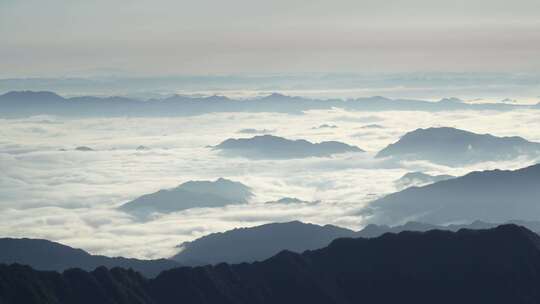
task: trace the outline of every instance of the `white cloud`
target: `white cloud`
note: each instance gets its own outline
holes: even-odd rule
[[[151,258],[173,255],[176,244],[213,232],[276,221],[301,220],[321,224],[335,224],[357,229],[363,225],[362,218],[354,214],[372,199],[395,190],[392,182],[408,171],[420,170],[435,174],[461,175],[473,170],[500,168],[516,168],[532,163],[527,158],[513,161],[484,163],[462,168],[450,168],[423,161],[398,163],[386,160],[373,160],[373,154],[406,132],[417,128],[438,125],[452,126],[481,133],[490,133],[501,136],[518,135],[540,142],[540,123],[537,111],[487,112],[379,112],[374,115],[336,110],[329,111],[311,111],[303,115],[233,113],[211,114],[194,117],[159,118],[62,119],[53,117],[24,119],[0,120],[0,235],[6,236],[47,238],[102,254]],[[250,204],[211,209],[193,209],[157,217],[153,221],[139,222],[114,208],[138,196],[195,179],[212,179],[224,177],[245,183],[253,188],[256,196]],[[230,137],[239,137],[237,131],[244,128],[273,129],[276,135],[294,139],[303,138],[313,141],[337,140],[356,145],[370,152],[363,154],[346,154],[328,158],[312,158],[296,160],[266,160],[252,161],[241,158],[224,158],[206,147]],[[261,203],[286,196],[312,201],[321,200],[320,204],[265,205]],[[384,125],[384,129],[375,129],[359,134],[367,119]],[[311,129],[322,122],[340,125],[328,133]],[[93,147],[95,152],[73,151],[79,145]],[[148,146],[151,150],[135,151],[138,145]]]

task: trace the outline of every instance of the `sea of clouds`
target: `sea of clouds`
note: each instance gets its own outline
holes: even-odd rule
[[[394,181],[407,172],[418,171],[434,174],[462,175],[474,170],[495,169],[515,169],[534,163],[530,158],[504,162],[488,162],[460,168],[452,168],[425,162],[398,162],[386,159],[374,159],[374,154],[407,132],[419,128],[447,126],[500,136],[521,136],[532,141],[540,141],[540,110],[525,110],[506,112],[489,112],[458,111],[434,113],[422,112],[352,112],[335,109],[330,111],[310,111],[302,115],[266,113],[225,113],[173,118],[120,118],[72,119],[46,116],[0,120],[0,236],[46,238],[98,254],[147,258],[167,257],[174,254],[177,245],[209,233],[279,221],[298,220],[320,224],[333,224],[354,229],[360,229],[365,223],[358,211],[378,197],[396,191]],[[176,186],[189,180],[214,180],[223,177],[244,183],[252,188],[255,196],[250,203],[219,208],[198,208],[155,217],[148,221],[139,221],[115,209],[120,205],[141,195]],[[289,160],[252,160],[226,157],[209,148],[228,138],[254,136],[238,132],[246,128],[272,130],[273,135],[294,139],[306,139],[313,142],[335,140],[358,146],[368,153],[344,154],[328,158],[312,158]],[[307,201],[321,201],[317,203],[281,205],[263,203],[284,197],[294,197]],[[95,150],[90,152],[75,151],[76,146],[87,146]],[[324,124],[334,125],[338,128],[316,128]],[[136,150],[139,145],[147,146],[148,150]]]

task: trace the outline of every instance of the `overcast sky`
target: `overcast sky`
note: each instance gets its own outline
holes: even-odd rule
[[[539,72],[540,66],[540,0],[384,0],[341,0],[327,1],[305,0],[274,0],[270,1],[244,0],[213,1],[205,0],[92,0],[0,0],[0,77],[43,76],[66,76],[95,71],[126,71],[141,75],[255,73],[339,72],[464,71]]]

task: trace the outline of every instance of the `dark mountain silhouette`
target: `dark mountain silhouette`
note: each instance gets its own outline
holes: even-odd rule
[[[160,116],[175,116],[198,115],[206,113],[223,112],[276,112],[294,114],[300,114],[307,110],[341,108],[348,110],[365,111],[383,111],[387,110],[406,111],[490,110],[506,111],[516,109],[523,109],[534,108],[534,106],[498,103],[486,104],[468,104],[460,101],[444,102],[435,102],[416,100],[410,100],[390,99],[378,96],[346,100],[338,99],[322,100],[289,96],[275,93],[265,97],[248,100],[240,100],[232,99],[222,96],[212,96],[208,97],[176,95],[160,99],[141,100],[122,97],[100,97],[88,96],[65,98],[51,92],[13,91],[0,96],[0,117],[20,117],[44,114],[84,117],[117,116],[139,116],[143,117]]]
[[[198,265],[215,264],[223,262],[232,263],[259,261],[263,260],[283,250],[287,250],[300,253],[306,250],[311,250],[321,248],[327,245],[334,239],[346,237],[362,237],[369,238],[378,237],[386,233],[398,233],[404,231],[426,231],[435,229],[442,230],[456,231],[460,229],[482,229],[493,228],[501,224],[476,221],[469,224],[437,225],[418,222],[408,222],[402,225],[393,226],[370,224],[359,231],[352,230],[331,225],[322,226],[295,221],[283,223],[274,223],[245,228],[240,228],[220,233],[214,233],[179,245],[180,253],[170,258],[184,265]],[[540,221],[509,221],[504,224],[514,223],[526,227],[534,232],[540,231]]]
[[[365,152],[358,147],[335,141],[327,141],[319,143],[314,143],[304,140],[291,140],[280,137],[269,135],[263,135],[250,138],[228,139],[217,145],[212,148],[228,155],[239,156],[255,159],[283,159],[313,157],[327,157],[336,154],[351,152]]]
[[[154,213],[168,213],[192,208],[209,207],[220,207],[231,204],[235,204],[246,203],[253,195],[250,188],[241,183],[222,178],[220,178],[215,181],[189,181],[178,186],[172,189],[160,190],[154,193],[144,195],[119,207],[123,211],[133,214],[140,217],[144,217]]]
[[[196,265],[213,264],[223,262],[234,263],[260,261],[270,257],[285,249],[297,252],[302,252],[306,250],[322,248],[327,245],[333,240],[340,237],[350,237],[354,236],[354,231],[330,225],[322,226],[294,221],[285,223],[274,223],[248,228],[240,228],[220,233],[214,233],[190,242],[185,242],[179,246],[181,251],[172,258],[184,265]]]
[[[28,239],[0,238],[0,263],[8,264],[17,263],[31,266],[32,268],[40,270],[46,270],[63,271],[70,268],[79,268],[90,271],[100,266],[104,266],[109,268],[116,267],[131,268],[146,275],[144,276],[152,277],[164,270],[180,266],[181,265],[171,260],[162,259],[154,260],[142,260],[130,258],[116,257],[109,257],[97,255],[92,255],[81,249],[74,248],[51,241],[40,239]]]
[[[439,182],[421,187],[412,187],[377,200],[371,203],[369,212],[373,215],[372,220],[377,223],[384,223],[393,224],[412,220],[436,224],[480,220],[491,222],[504,222],[510,220],[537,220],[540,215],[540,205],[537,200],[540,195],[540,164],[513,171],[494,170],[490,171],[473,172],[464,176]]]
[[[75,148],[76,151],[80,151],[84,152],[95,151],[95,150],[89,147],[85,146],[79,146]]]
[[[405,231],[410,231],[423,232],[432,230],[457,231],[461,229],[472,229],[476,230],[481,229],[486,229],[495,228],[501,224],[479,221],[475,221],[469,224],[437,225],[411,221],[401,225],[394,226],[370,224],[365,227],[356,234],[357,237],[371,238],[380,236],[387,233],[399,233]],[[519,222],[525,227],[534,231],[540,231],[539,222]],[[510,221],[504,224],[514,224]],[[534,230],[530,228],[531,226]]]
[[[455,178],[455,176],[447,175],[431,175],[421,172],[408,172],[400,178],[394,182],[396,188],[400,189],[404,189],[413,186],[421,186],[448,179]]]
[[[443,303],[540,303],[540,238],[529,230],[515,225],[504,225],[490,230],[462,230],[455,232],[434,230],[427,232],[404,232],[397,234],[386,234],[377,238],[344,238],[333,241],[328,247],[300,254],[284,251],[262,262],[195,267],[183,267],[165,271],[153,279],[145,279],[135,272],[116,268],[111,270],[100,268],[90,272],[73,269],[62,273],[36,271],[20,265],[0,266],[0,302],[4,304],[93,303],[151,303],[155,304],[190,303],[236,303],[240,304],[301,303],[325,304],[374,303]]]
[[[428,160],[437,163],[448,165],[457,165],[494,160],[503,160],[515,158],[521,155],[538,155],[540,152],[540,143],[530,142],[520,137],[498,137],[487,134],[478,134],[453,128],[445,127],[438,128],[418,129],[408,133],[403,136],[395,143],[389,145],[378,153],[376,157],[393,157],[418,160]]]

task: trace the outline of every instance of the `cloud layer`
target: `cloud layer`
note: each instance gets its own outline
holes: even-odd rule
[[[540,124],[537,111],[489,112],[448,112],[434,113],[412,112],[384,112],[370,113],[348,112],[337,109],[330,111],[312,111],[300,116],[277,114],[226,113],[177,118],[64,119],[52,117],[34,117],[26,119],[0,120],[0,236],[46,238],[88,250],[93,253],[149,258],[171,256],[177,244],[210,233],[242,226],[251,226],[269,222],[297,219],[320,224],[334,224],[355,229],[362,227],[364,220],[358,213],[371,200],[396,190],[393,181],[410,171],[422,171],[433,174],[461,175],[473,170],[500,168],[514,169],[530,164],[535,160],[523,159],[501,163],[483,163],[461,168],[451,168],[422,161],[399,163],[383,159],[373,159],[374,153],[396,140],[406,132],[420,127],[449,126],[480,133],[489,133],[500,136],[519,135],[533,141],[540,141]],[[192,209],[157,217],[150,221],[141,223],[114,208],[141,195],[176,186],[188,180],[213,180],[224,177],[239,181],[253,188],[255,196],[249,204],[216,208]],[[302,138],[315,142],[335,140],[362,147],[369,152],[362,154],[345,154],[327,158],[310,158],[291,160],[249,160],[241,158],[226,158],[206,147],[230,137],[239,137],[238,130],[248,128],[273,130],[275,135],[296,139]],[[263,202],[293,196],[308,201],[321,201],[316,204],[267,205]],[[75,151],[76,146],[87,146],[97,151]],[[331,129],[316,129],[322,124],[336,125]],[[364,128],[371,124],[377,124],[383,128]],[[140,145],[147,146],[148,150],[135,150]]]

